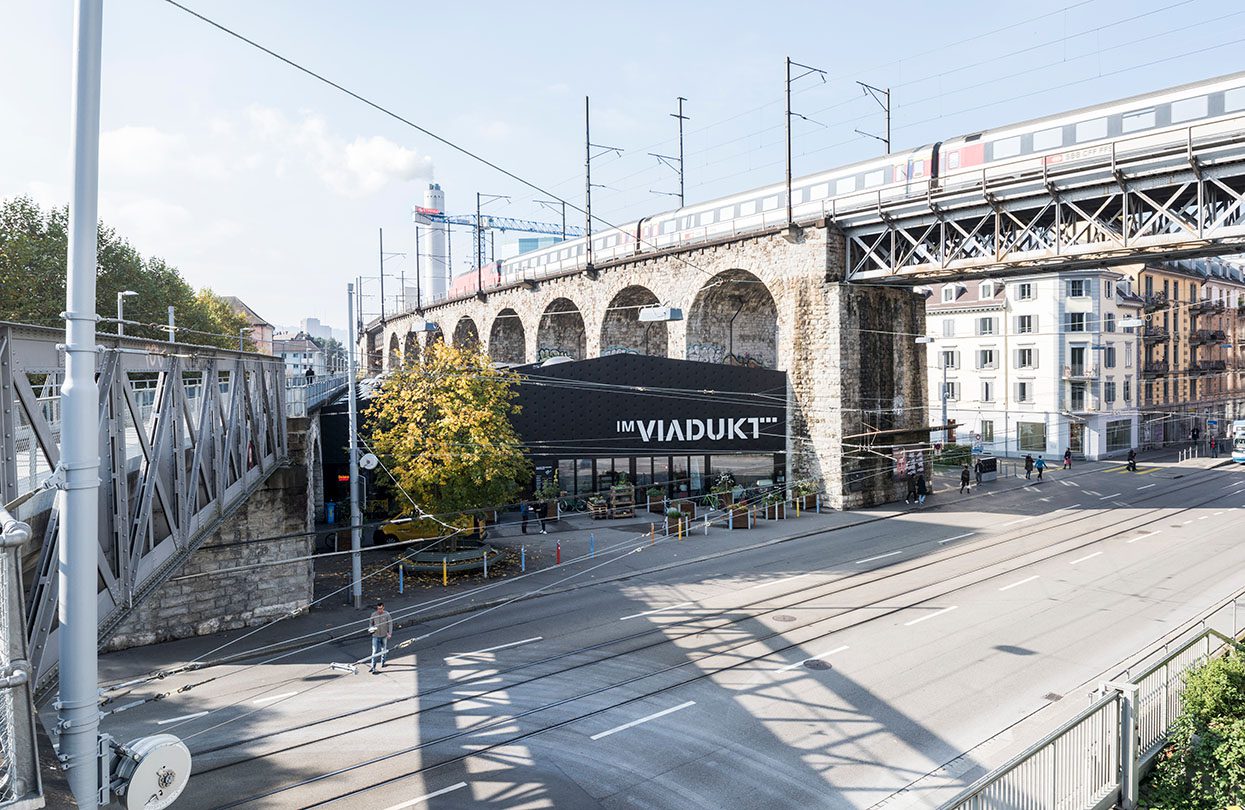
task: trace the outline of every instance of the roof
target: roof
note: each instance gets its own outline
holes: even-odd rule
[[[273,354],[281,354],[289,352],[301,352],[314,353],[322,350],[314,342],[306,338],[296,338],[288,340],[276,339],[273,342]]]
[[[236,296],[220,296],[236,313],[241,315],[246,318],[251,326],[267,326],[271,327],[274,326],[260,316],[248,305]]]

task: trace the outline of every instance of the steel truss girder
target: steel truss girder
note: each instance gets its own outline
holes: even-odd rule
[[[127,618],[131,610],[179,569],[210,533],[251,495],[288,456],[284,393],[284,365],[279,358],[212,348],[99,335],[102,350],[96,375],[100,390],[99,636],[101,643]],[[47,470],[59,461],[59,424],[47,418],[29,376],[63,373],[63,331],[0,322],[0,431],[4,438],[0,469],[0,495],[7,504],[38,483],[18,476],[18,456]],[[58,664],[56,617],[56,553],[59,501],[48,493],[28,503],[27,512],[45,526],[40,547],[30,543],[27,567],[32,573],[26,602],[32,667],[38,686],[49,684]],[[144,403],[135,387],[140,378],[152,400]]]
[[[1163,163],[1163,169],[1130,174],[1125,167],[1086,169],[1085,177],[1033,178],[943,192],[918,201],[905,200],[837,220],[846,238],[846,276],[849,281],[914,283],[945,278],[1132,263],[1151,257],[1172,258],[1207,256],[1238,252],[1245,246],[1245,148],[1234,154],[1217,153],[1217,163],[1189,159],[1180,164]]]

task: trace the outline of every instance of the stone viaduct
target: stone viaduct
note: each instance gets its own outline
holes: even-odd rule
[[[751,364],[788,372],[789,480],[814,479],[823,483],[832,503],[839,508],[885,502],[896,497],[886,445],[899,437],[913,442],[926,421],[924,346],[914,340],[925,332],[924,300],[905,288],[844,284],[844,239],[834,227],[819,223],[795,232],[777,228],[739,238],[620,260],[575,272],[490,290],[484,295],[448,301],[371,323],[361,338],[361,349],[373,374],[417,359],[430,340],[447,339],[457,346],[475,341],[498,363],[523,364],[563,355],[576,360],[623,352],[718,363]],[[639,309],[658,305],[682,308],[684,321],[639,322]],[[886,430],[915,432],[876,438],[876,450],[862,434]]]

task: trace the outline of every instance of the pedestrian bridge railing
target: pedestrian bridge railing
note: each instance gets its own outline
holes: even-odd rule
[[[1166,745],[1169,730],[1182,707],[1187,673],[1238,642],[1237,607],[1245,592],[1217,606],[1195,625],[1196,634],[1173,647],[1170,643],[1151,651],[1137,666],[1121,672],[1117,679],[1103,682],[1088,706],[1054,730],[972,784],[944,806],[944,810],[981,810],[1004,807],[1014,810],[1102,810],[1119,805],[1127,810],[1136,809],[1140,780]],[[1231,634],[1221,632],[1208,624],[1215,617],[1224,615],[1231,609]]]
[[[286,415],[290,418],[301,418],[316,410],[346,388],[348,375],[341,373],[309,380],[302,376],[289,376],[286,381]]]

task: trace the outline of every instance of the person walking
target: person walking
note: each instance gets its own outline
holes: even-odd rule
[[[1027,480],[1030,479],[1035,465],[1034,460],[1031,454],[1026,454],[1024,460],[1025,476]]]
[[[1136,453],[1135,449],[1130,448],[1127,459],[1127,469],[1132,472],[1137,472]]]
[[[529,520],[531,511],[531,507],[528,501],[526,499],[522,500],[520,505],[521,527],[521,534],[527,534]]]
[[[969,488],[970,480],[970,472],[968,464],[964,463],[962,466],[960,473],[960,493],[965,494],[967,488]],[[969,491],[971,494],[971,489]]]
[[[980,486],[982,482],[982,478],[984,470],[984,465],[981,459],[978,459],[974,467],[975,475],[975,481],[978,486]]]
[[[1065,451],[1063,458],[1063,469],[1067,470],[1071,469],[1072,465],[1072,454],[1069,446]]]
[[[379,668],[383,668],[386,662],[388,642],[393,632],[393,623],[391,615],[385,610],[383,602],[378,602],[375,607],[375,612],[369,617],[369,631],[372,641],[372,649],[370,670],[372,674],[377,674],[378,670],[377,660],[379,656]]]
[[[1043,480],[1043,473],[1047,465],[1043,458],[1040,454],[1034,465],[1038,475],[1037,480]]]
[[[1217,436],[1212,435],[1209,442],[1210,448],[1211,458],[1217,458],[1218,451]]]
[[[546,521],[548,517],[551,506],[551,500],[545,499],[537,504],[536,509],[540,527],[540,534],[548,534],[546,526]]]
[[[905,498],[905,503],[916,501],[917,497],[917,485],[915,475],[909,474],[907,477],[907,494]]]
[[[926,480],[923,474],[919,474],[916,483],[916,491],[919,505],[924,503],[928,490]]]

